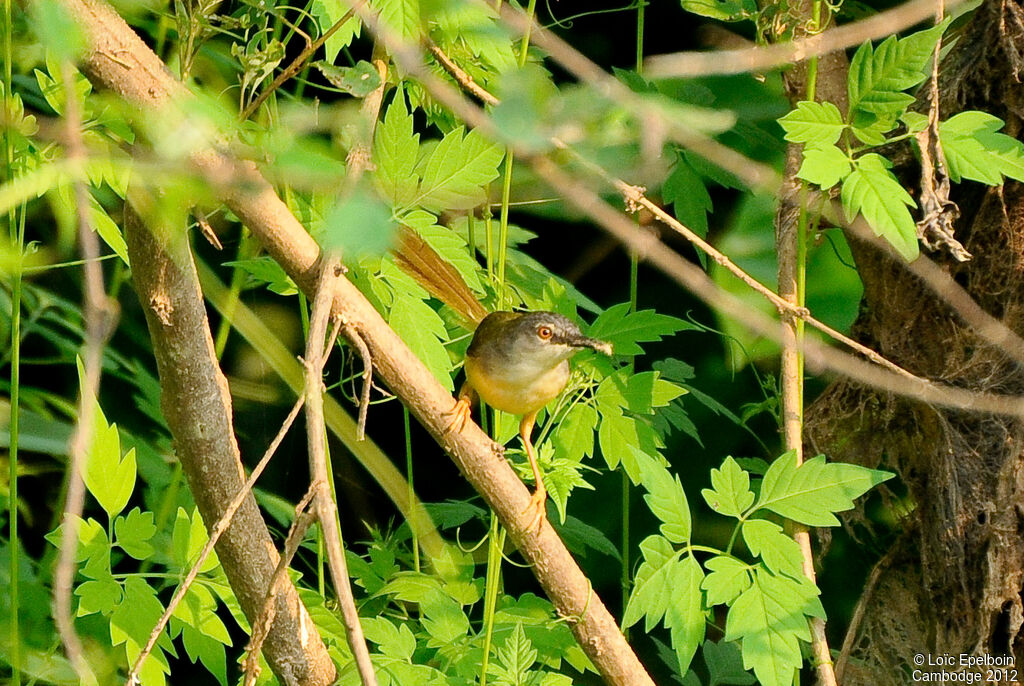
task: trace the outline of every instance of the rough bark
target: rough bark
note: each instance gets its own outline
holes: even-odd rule
[[[909,490],[914,509],[898,523],[903,531],[878,571],[877,581],[862,599],[863,618],[851,639],[852,651],[842,684],[896,684],[909,682],[915,654],[1014,654],[1017,665],[1024,665],[1024,607],[1020,601],[1024,576],[1024,426],[1019,421],[978,413],[943,410],[872,391],[847,381],[833,383],[808,411],[809,447],[838,459],[897,470]],[[1024,389],[1024,371],[1000,349],[985,342],[914,277],[870,247],[853,241],[851,246],[865,288],[860,315],[854,329],[857,338],[915,374],[968,389],[1020,394]],[[1024,187],[1011,181],[998,190],[967,183],[956,187],[954,198],[964,212],[957,226],[957,238],[975,257],[962,265],[945,258],[946,268],[983,308],[1020,334],[1024,325]],[[1024,13],[1020,2],[989,0],[979,8],[943,66],[940,89],[943,119],[967,108],[986,110],[1008,120],[1007,132],[1019,133],[1022,99],[1020,78],[1024,45]],[[911,156],[903,156],[908,181],[919,173]]]
[[[125,235],[131,261],[133,281],[146,316],[161,381],[161,406],[174,440],[175,449],[200,512],[208,528],[217,522],[245,480],[232,423],[232,410],[227,383],[217,363],[203,299],[185,232],[160,231],[159,227],[144,227],[135,211],[128,209],[125,214]],[[263,649],[270,667],[283,683],[310,686],[333,684],[335,668],[291,581],[284,579],[276,598],[276,614]],[[258,617],[279,557],[252,494],[242,504],[215,548],[245,615],[253,622]]]

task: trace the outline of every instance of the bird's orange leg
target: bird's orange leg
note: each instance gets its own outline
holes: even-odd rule
[[[523,514],[529,514],[530,516],[526,529],[531,530],[535,528],[539,531],[546,514],[545,505],[547,494],[539,468],[531,438],[537,413],[534,412],[523,416],[520,426],[520,434],[535,478],[535,489],[528,506]]]
[[[448,414],[451,418],[445,428],[445,433],[454,432],[461,432],[465,425],[466,421],[470,419],[472,410],[472,405],[475,400],[476,392],[468,382],[461,387],[458,398],[455,404]]]

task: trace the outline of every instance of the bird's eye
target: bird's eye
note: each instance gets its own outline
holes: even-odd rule
[[[537,330],[537,336],[543,340],[548,340],[552,337],[553,333],[552,329],[548,326],[540,326]]]

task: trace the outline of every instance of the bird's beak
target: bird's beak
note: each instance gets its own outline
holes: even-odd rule
[[[590,349],[608,356],[613,355],[613,349],[611,344],[605,341],[592,338],[580,335],[580,336],[571,338],[565,341],[568,345],[579,348],[585,348]]]

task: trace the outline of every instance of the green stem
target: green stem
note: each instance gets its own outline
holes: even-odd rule
[[[414,489],[413,466],[413,458],[411,442],[410,414],[407,407],[403,404],[403,417],[406,448],[406,462],[408,493],[408,498],[410,503],[414,502],[415,494]],[[416,532],[412,529],[412,544],[414,563],[414,571],[420,572],[420,561],[418,539]]]
[[[488,536],[488,555],[486,571],[484,619],[485,634],[480,676],[480,686],[486,686],[490,651],[492,643],[494,620],[500,575],[502,553],[505,537],[505,530],[501,527],[497,517],[492,510],[490,530]]]
[[[19,574],[20,558],[18,501],[18,454],[20,431],[19,421],[20,407],[20,357],[22,281],[22,264],[24,257],[24,222],[25,216],[23,208],[21,212],[8,212],[8,224],[10,237],[18,252],[18,263],[14,270],[12,290],[10,400],[9,445],[9,555],[10,639],[11,683],[15,686],[21,685]],[[12,6],[11,0],[4,0],[3,10],[4,106],[5,119],[13,110],[13,89]],[[14,154],[8,130],[3,133],[3,151],[7,182],[14,177]]]

